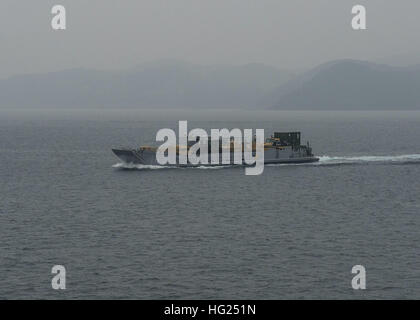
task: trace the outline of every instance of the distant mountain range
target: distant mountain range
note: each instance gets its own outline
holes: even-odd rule
[[[261,64],[250,64],[239,66],[201,66],[178,61],[160,61],[139,66],[130,70],[120,71],[102,71],[83,69],[76,69],[43,74],[25,75],[16,76],[0,81],[0,107],[84,108],[88,107],[121,108],[185,107],[190,108],[249,108],[299,110],[420,110],[420,66],[402,67],[395,67],[354,60],[337,60],[319,66],[300,75],[294,75],[292,71],[278,69]]]
[[[354,60],[338,60],[321,65],[297,77],[285,85],[279,86],[265,99],[265,104],[271,105],[272,109],[307,110],[420,110],[420,66],[402,67],[395,67]]]
[[[290,72],[259,64],[250,64],[239,66],[201,66],[178,61],[158,61],[124,71],[101,71],[82,69],[76,69],[45,74],[25,75],[17,76],[0,81],[0,107],[109,107],[118,108],[123,107],[138,108],[166,107],[220,108],[243,107],[255,107],[263,97],[280,84],[284,84],[295,76]]]

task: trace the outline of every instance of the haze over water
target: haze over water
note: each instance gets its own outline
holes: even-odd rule
[[[420,235],[418,228],[420,221],[420,112],[268,112],[206,111],[92,110],[0,110],[0,275],[0,298],[139,298],[212,299],[361,298],[420,298]],[[245,176],[243,168],[195,169],[176,169],[124,168],[110,151],[112,147],[154,144],[156,132],[165,127],[177,129],[178,120],[188,120],[189,128],[264,128],[267,136],[276,131],[298,130],[302,132],[303,142],[310,141],[316,155],[321,156],[319,164],[266,166],[262,176]],[[67,270],[67,289],[61,293],[51,289],[51,267],[57,264],[65,265]],[[367,291],[354,291],[351,287],[351,267],[357,264],[365,265],[367,272]]]

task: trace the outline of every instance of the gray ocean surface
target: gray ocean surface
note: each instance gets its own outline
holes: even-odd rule
[[[0,110],[0,299],[93,299],[345,299],[420,299],[420,112],[262,112],[163,110]],[[177,128],[178,120],[188,120],[188,128],[265,128],[267,137],[274,131],[300,130],[305,143],[308,139],[322,160],[316,164],[266,166],[262,176],[246,176],[242,167],[158,169],[144,167],[125,169],[111,152],[111,147],[154,144],[156,132],[162,128]],[[64,264],[67,271],[67,290],[51,290],[51,267]],[[353,290],[351,268],[358,264],[365,266],[367,274],[367,290]]]

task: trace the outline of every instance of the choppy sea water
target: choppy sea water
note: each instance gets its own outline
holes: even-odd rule
[[[19,111],[1,110],[0,122],[0,298],[26,298],[209,299],[276,299],[299,298],[309,299],[420,298],[420,112],[242,112],[239,116],[233,111],[212,112],[91,110],[79,111],[23,110]],[[189,128],[264,128],[268,136],[272,131],[301,130],[304,141],[309,140],[320,159],[320,163],[293,165],[267,165],[262,176],[246,176],[242,167],[198,168],[164,168],[123,165],[111,152],[111,147],[152,144],[158,129],[168,127],[176,129],[178,120],[189,120]],[[351,288],[351,267],[357,264],[365,266],[367,273],[367,290],[357,292]],[[59,263],[67,269],[67,289],[59,292],[51,289],[51,268]]]

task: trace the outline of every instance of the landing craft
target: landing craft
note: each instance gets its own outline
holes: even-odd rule
[[[305,145],[301,145],[301,132],[275,132],[271,137],[267,138],[264,144],[264,164],[276,164],[307,163],[316,162],[320,159],[313,155],[309,142]],[[112,149],[113,153],[126,164],[143,165],[160,165],[156,158],[157,147],[147,146],[142,146],[137,149],[126,148]],[[199,164],[199,166],[211,166],[222,165],[222,155],[223,149],[221,142],[217,150],[211,150],[211,138],[209,138],[208,145],[208,155],[209,159],[208,164]],[[186,149],[176,144],[177,161],[180,153],[188,153],[189,148],[197,142],[188,142]],[[219,164],[211,163],[211,157],[212,153],[218,153],[220,158]],[[230,153],[230,164],[234,164],[234,155],[233,140],[231,140]],[[182,166],[193,167],[198,165],[189,163],[181,165],[178,160],[174,166]],[[255,140],[253,146],[253,154],[255,157]]]

